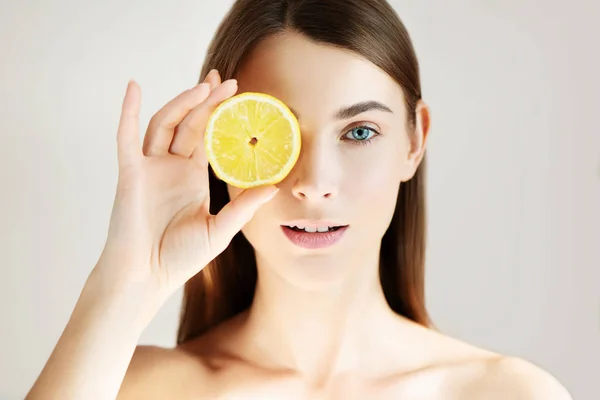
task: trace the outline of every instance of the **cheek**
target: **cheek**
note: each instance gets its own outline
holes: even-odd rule
[[[399,185],[402,173],[402,166],[399,157],[391,152],[383,151],[376,151],[379,149],[368,149],[370,154],[366,154],[361,157],[353,157],[353,161],[348,164],[345,169],[344,180],[344,192],[350,196],[349,199],[356,198],[354,199],[364,198],[372,200],[384,200],[380,197],[388,193],[394,193]]]
[[[385,232],[395,210],[399,188],[401,180],[402,166],[399,157],[392,154],[383,154],[377,151],[377,157],[363,158],[361,165],[357,168],[351,169],[345,174],[344,195],[345,201],[349,206],[348,210],[352,213],[365,231],[373,232],[374,237]]]
[[[392,215],[396,204],[399,185],[401,181],[397,178],[397,174],[390,171],[372,170],[368,172],[363,170],[348,186],[347,199],[350,209],[356,216],[361,215],[372,221],[377,220],[382,220],[383,224]]]

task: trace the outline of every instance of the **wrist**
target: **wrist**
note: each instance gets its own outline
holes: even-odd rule
[[[146,278],[126,279],[119,279],[107,269],[97,265],[92,272],[85,283],[80,300],[84,307],[92,307],[102,310],[101,312],[116,318],[122,318],[124,323],[133,324],[141,330],[145,328],[166,300],[166,296],[159,286],[157,281],[150,276]]]

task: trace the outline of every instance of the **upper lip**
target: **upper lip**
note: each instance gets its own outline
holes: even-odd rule
[[[282,223],[283,226],[298,227],[298,226],[303,227],[313,228],[324,227],[334,227],[347,226],[347,224],[342,223],[338,221],[332,220],[313,220],[302,219],[298,220],[293,220]]]

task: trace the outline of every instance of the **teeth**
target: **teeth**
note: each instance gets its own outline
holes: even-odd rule
[[[318,227],[314,228],[312,227],[294,226],[290,226],[290,228],[299,229],[299,230],[303,230],[308,233],[318,233],[316,232],[323,233],[332,230],[332,228],[326,226],[322,227]]]

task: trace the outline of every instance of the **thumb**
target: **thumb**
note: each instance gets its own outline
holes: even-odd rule
[[[266,186],[257,188],[247,189],[224,206],[218,214],[214,216],[213,225],[214,229],[211,233],[211,242],[215,247],[225,249],[234,236],[250,221],[258,209],[264,204],[271,200],[278,193],[279,188],[272,186]]]

